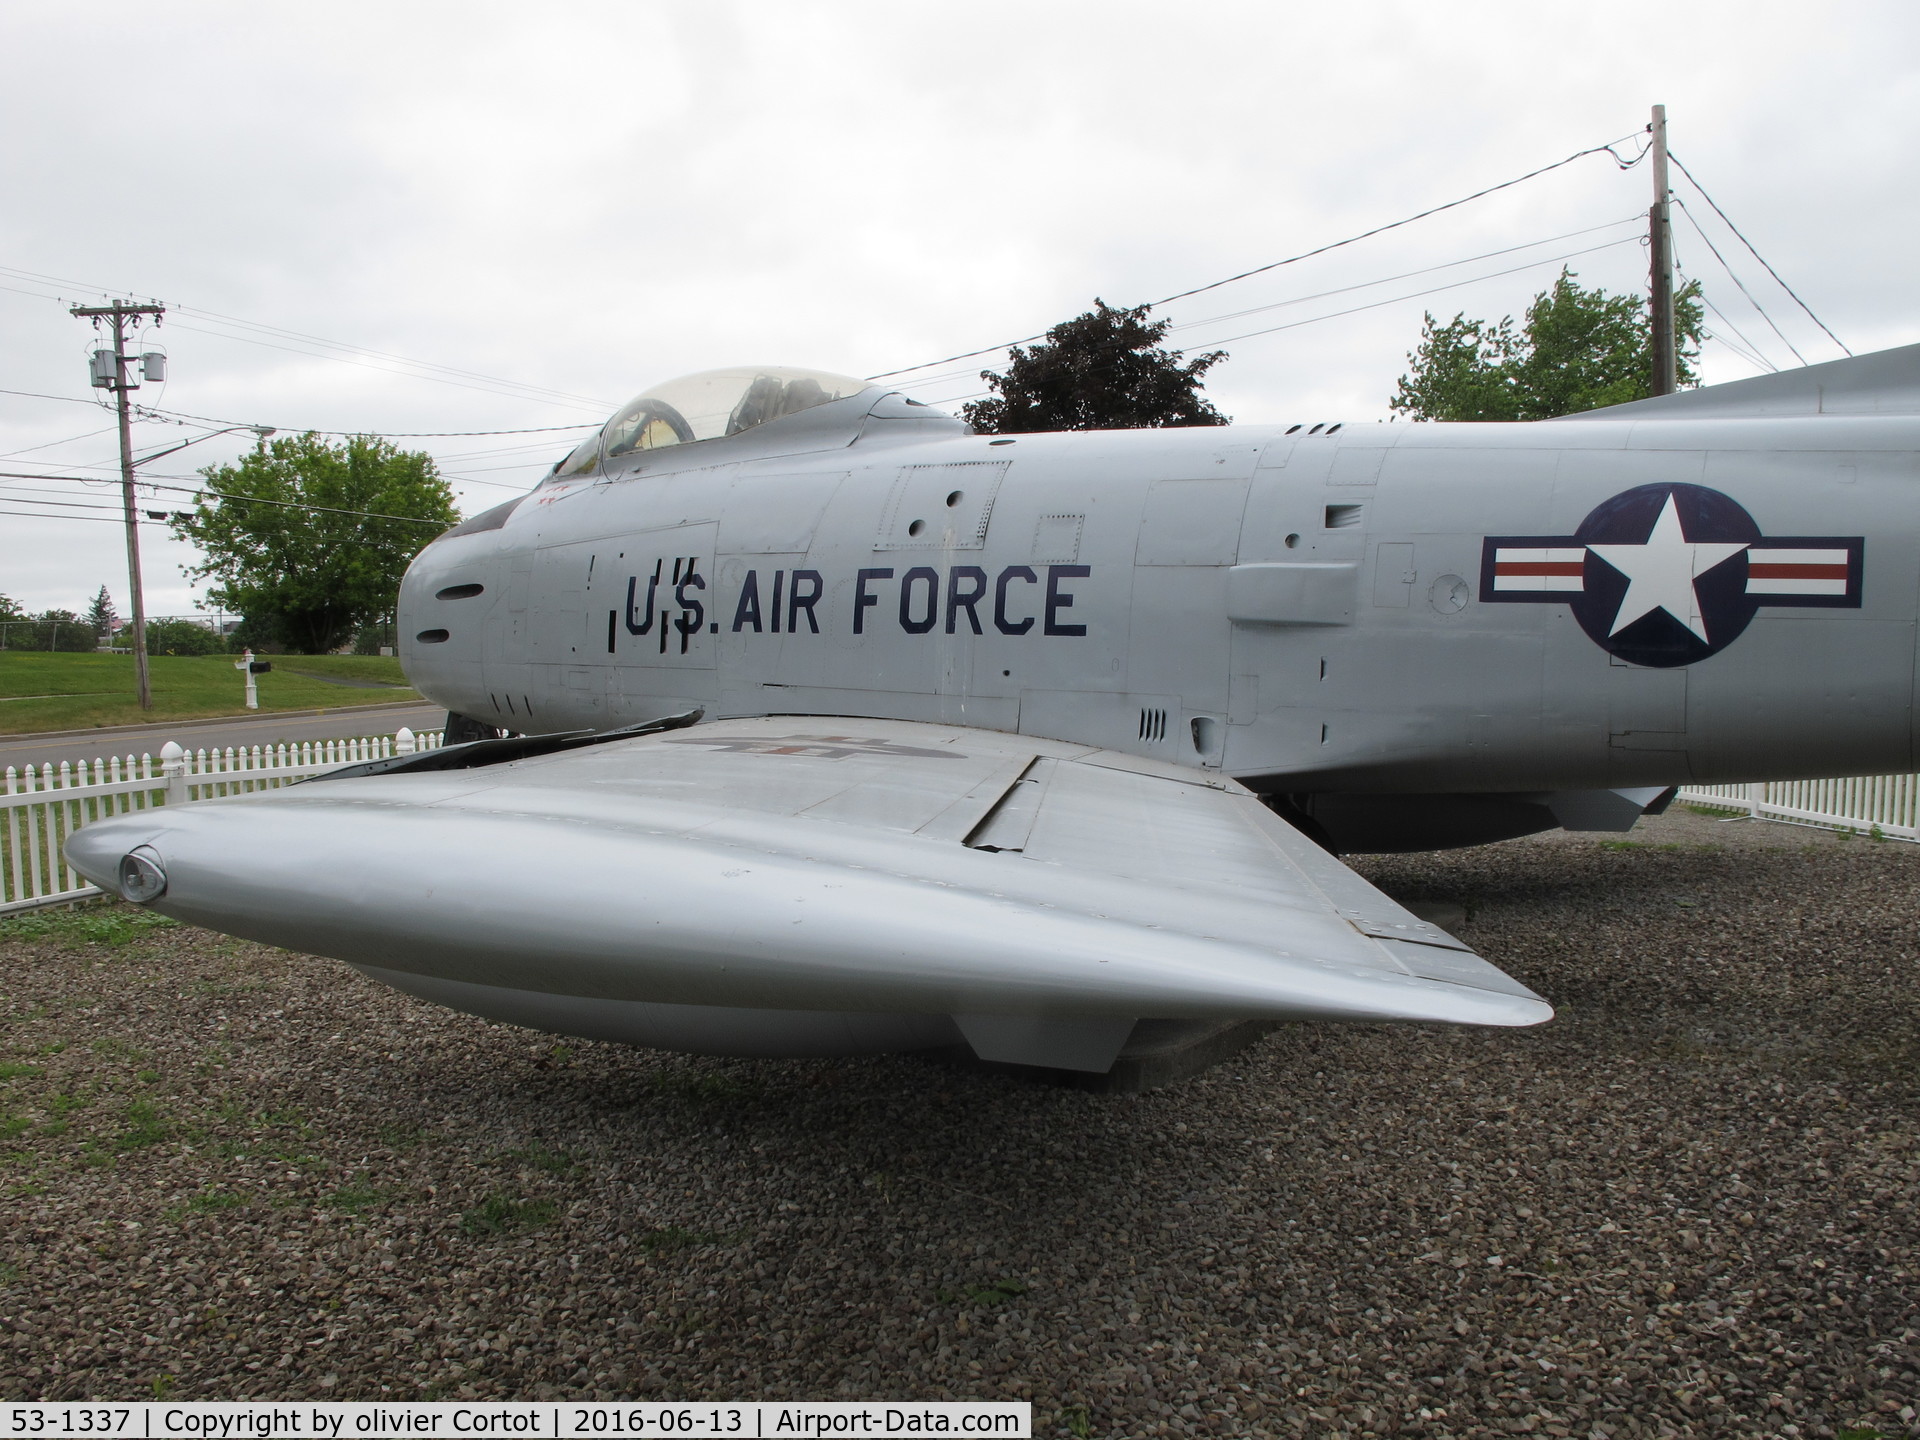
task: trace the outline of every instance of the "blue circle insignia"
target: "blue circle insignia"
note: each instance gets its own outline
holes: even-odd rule
[[[1660,669],[1689,665],[1718,653],[1741,635],[1759,610],[1760,598],[1748,593],[1748,546],[1763,538],[1757,523],[1739,503],[1719,491],[1688,483],[1656,483],[1630,489],[1599,504],[1581,523],[1572,538],[1587,548],[1582,591],[1568,599],[1577,622],[1596,644],[1632,664]]]

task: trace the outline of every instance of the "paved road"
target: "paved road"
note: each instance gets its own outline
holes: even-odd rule
[[[92,735],[82,734],[0,737],[0,768],[157,752],[168,739],[190,749],[261,744],[391,733],[403,725],[417,730],[441,728],[447,715],[443,708],[423,703],[404,707],[275,713],[209,722],[160,722],[148,727],[115,729]]]

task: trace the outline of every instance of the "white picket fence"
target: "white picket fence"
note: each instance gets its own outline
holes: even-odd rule
[[[0,915],[95,897],[103,893],[66,865],[60,850],[69,833],[94,820],[162,804],[179,804],[278,786],[341,766],[440,746],[442,731],[417,734],[403,728],[395,734],[280,745],[187,750],[169,741],[157,757],[150,754],[6,769],[0,801]]]
[[[93,820],[161,804],[179,804],[282,785],[332,768],[440,746],[443,733],[401,730],[395,734],[316,742],[189,751],[169,741],[157,757],[150,754],[6,769],[0,801],[0,915],[96,897],[103,894],[64,863],[60,848],[71,832]],[[1678,800],[1758,818],[1878,834],[1891,839],[1920,841],[1920,775],[1897,775],[1681,788]]]
[[[1728,785],[1682,787],[1677,797],[1681,802],[1726,809],[1755,818],[1878,834],[1887,839],[1920,840],[1920,775],[1894,775]]]

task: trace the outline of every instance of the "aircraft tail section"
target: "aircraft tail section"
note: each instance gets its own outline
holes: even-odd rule
[[[1631,420],[1894,415],[1920,415],[1920,345],[1911,345],[1662,396],[1558,418],[1585,421],[1599,419]]]

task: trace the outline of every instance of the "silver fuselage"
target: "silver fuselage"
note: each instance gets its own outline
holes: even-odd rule
[[[1912,769],[1920,421],[1909,417],[1602,420],[1502,425],[1270,426],[980,437],[932,417],[874,420],[818,449],[742,454],[729,440],[682,446],[610,475],[542,486],[495,527],[441,538],[418,557],[400,594],[401,659],[419,691],[452,710],[511,730],[601,729],[698,707],[712,717],[793,714],[893,717],[1031,734],[1223,770],[1261,792],[1437,794],[1579,791]],[[1483,575],[1491,536],[1570,536],[1609,496],[1666,484],[1707,488],[1738,501],[1766,536],[1855,536],[1858,597],[1843,609],[1761,603],[1738,640],[1694,664],[1636,665],[1596,643],[1562,603],[1499,604]]]

